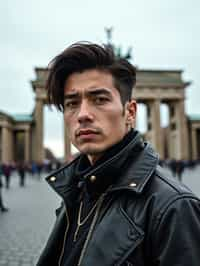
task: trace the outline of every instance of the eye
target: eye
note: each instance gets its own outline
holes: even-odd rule
[[[77,107],[78,105],[78,101],[72,100],[74,101],[66,101],[65,104],[65,108],[71,110],[69,109],[73,109]]]
[[[109,101],[110,100],[106,97],[100,96],[98,98],[97,96],[94,100],[95,103],[99,105],[103,104]]]

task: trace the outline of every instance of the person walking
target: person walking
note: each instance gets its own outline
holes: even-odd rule
[[[3,165],[3,173],[5,177],[6,190],[7,189],[11,188],[10,187],[10,181],[11,177],[12,165],[11,167],[10,163],[6,163],[4,164]]]
[[[3,170],[2,169],[2,165],[0,165],[0,208],[1,212],[7,212],[8,210],[9,209],[5,207],[3,202],[2,189],[3,185],[2,178]]]
[[[19,176],[19,185],[22,187],[26,186],[25,185],[25,178],[26,170],[25,172],[26,168],[24,162],[20,162],[17,167],[17,169]]]

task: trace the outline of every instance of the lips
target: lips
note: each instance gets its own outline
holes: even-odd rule
[[[89,129],[83,129],[79,131],[77,135],[78,136],[87,136],[97,134],[97,132],[93,130]]]

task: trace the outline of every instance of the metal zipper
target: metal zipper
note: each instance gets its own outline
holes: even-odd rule
[[[87,247],[95,226],[96,224],[96,223],[99,213],[101,207],[104,199],[105,194],[102,194],[101,198],[99,199],[99,203],[98,203],[96,211],[90,226],[89,231],[87,235],[87,237],[83,246],[83,249],[82,249],[78,263],[78,265],[76,266],[80,266],[82,261]]]
[[[58,263],[59,266],[61,265],[61,263],[64,253],[66,239],[70,223],[69,220],[69,216],[68,211],[66,205],[65,206],[66,214],[67,222],[67,226],[65,232],[63,244],[61,253]]]

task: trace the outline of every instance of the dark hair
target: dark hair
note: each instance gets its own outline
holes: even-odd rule
[[[64,85],[67,78],[73,73],[77,73],[82,72],[86,70],[92,69],[96,69],[108,72],[112,75],[116,89],[118,89],[123,104],[127,101],[131,99],[132,91],[136,81],[136,68],[125,59],[115,56],[113,51],[110,47],[97,45],[92,43],[79,42],[73,44],[66,49],[60,54],[53,59],[50,63],[48,69],[48,76],[47,80],[46,85],[48,100],[48,104],[54,104],[57,108],[59,110],[63,112],[64,110]]]

